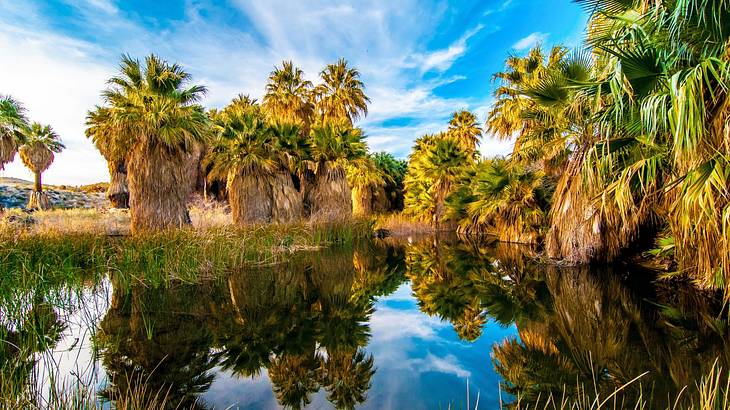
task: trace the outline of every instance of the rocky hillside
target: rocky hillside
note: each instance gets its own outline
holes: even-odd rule
[[[106,184],[95,184],[80,187],[58,186],[44,185],[44,191],[48,194],[51,204],[57,208],[104,208],[108,207],[108,202],[105,196],[106,188]],[[33,186],[32,182],[14,178],[0,178],[0,208],[21,208],[25,207],[28,201],[29,194],[32,190]]]

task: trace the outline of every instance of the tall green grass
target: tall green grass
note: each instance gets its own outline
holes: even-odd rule
[[[217,277],[230,270],[250,266],[280,263],[296,252],[339,244],[347,244],[372,235],[372,224],[368,220],[322,224],[270,225],[243,229],[227,227],[198,231],[190,229],[181,229],[118,237],[92,233],[66,233],[48,232],[32,233],[0,229],[0,289],[9,287],[16,288],[24,283],[37,284],[44,281],[60,283],[75,280],[84,275],[97,276],[111,272],[120,274],[123,279],[160,283],[175,280],[190,282]]]

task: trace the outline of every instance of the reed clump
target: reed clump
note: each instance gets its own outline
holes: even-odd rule
[[[166,282],[171,280],[192,281],[216,277],[230,270],[244,267],[280,263],[296,251],[309,250],[339,244],[346,244],[371,235],[373,225],[368,221],[353,220],[329,223],[249,226],[245,228],[216,226],[208,229],[175,229],[145,232],[135,235],[109,235],[96,232],[72,232],[51,230],[15,229],[0,225],[0,275],[3,281],[14,283],[24,279],[48,280],[74,277],[81,273],[100,275],[110,272],[119,273],[123,278],[153,282]]]

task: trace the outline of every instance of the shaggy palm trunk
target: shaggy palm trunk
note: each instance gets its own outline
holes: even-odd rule
[[[354,186],[352,192],[353,214],[357,216],[370,216],[373,212],[373,200],[372,189],[368,186]]]
[[[303,214],[303,195],[295,186],[291,174],[285,170],[280,170],[274,177],[272,183],[272,221],[279,223],[287,223],[295,221],[301,218]]]
[[[564,259],[567,263],[578,264],[592,262],[603,250],[603,243],[601,235],[602,226],[599,210],[592,202],[589,194],[585,192],[581,170],[584,156],[584,152],[578,152],[576,156],[571,159],[567,168],[559,180],[553,199],[553,203],[550,213],[550,228],[546,238],[546,250],[549,257],[555,259]]]
[[[35,171],[34,174],[34,188],[30,195],[29,200],[27,207],[28,209],[41,210],[51,209],[50,198],[43,192],[42,185],[41,172]]]
[[[110,182],[107,192],[107,197],[113,208],[124,209],[129,208],[129,190],[127,180],[127,169],[125,161],[121,161],[109,162]]]
[[[383,186],[379,186],[372,191],[372,209],[374,213],[383,213],[387,212],[391,210],[391,202],[387,192]]]
[[[307,201],[310,207],[311,217],[314,220],[322,220],[324,221],[342,219],[348,218],[352,216],[352,203],[351,190],[347,182],[345,170],[341,166],[335,165],[329,162],[321,162],[319,166],[313,185],[309,191],[307,197]]]
[[[551,225],[546,238],[546,250],[549,257],[555,259],[561,259],[571,264],[582,264],[598,261],[609,262],[618,256],[622,250],[629,248],[632,242],[636,240],[639,232],[651,222],[650,216],[653,210],[635,206],[627,211],[627,216],[622,217],[619,209],[610,203],[600,209],[595,202],[596,190],[588,187],[583,178],[582,168],[588,146],[583,146],[571,160],[558,182],[549,216]]]
[[[0,170],[4,170],[4,165],[13,161],[14,158],[17,151],[17,145],[12,137],[8,136],[4,136],[0,135]]]
[[[228,183],[229,199],[234,223],[238,225],[243,225],[267,223],[272,220],[273,196],[271,185],[271,178],[263,173],[254,173],[250,174],[235,174],[230,178]]]
[[[191,194],[193,184],[191,172],[187,168],[191,160],[191,154],[182,152],[168,153],[160,146],[150,146],[146,143],[137,145],[131,152],[128,167],[129,200],[132,232],[163,229],[170,227],[180,227],[191,223],[187,207],[187,203]]]

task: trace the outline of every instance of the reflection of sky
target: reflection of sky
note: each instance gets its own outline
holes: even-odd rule
[[[487,324],[481,337],[473,343],[464,342],[459,339],[449,322],[425,315],[419,310],[409,284],[404,284],[392,294],[379,300],[370,321],[372,336],[366,350],[374,356],[376,370],[368,396],[368,401],[361,407],[371,409],[403,408],[418,409],[447,408],[451,402],[453,408],[464,408],[466,400],[466,385],[469,380],[472,409],[479,393],[479,408],[499,408],[498,389],[499,376],[495,373],[490,356],[492,345],[517,332],[513,325],[505,329],[492,321]],[[278,407],[267,375],[265,371],[257,378],[239,378],[226,373],[219,373],[210,389],[204,396],[205,402],[218,408],[226,408],[233,404],[235,408],[256,408],[269,409]],[[327,401],[325,392],[321,390],[313,396],[310,408],[316,409],[333,407]]]

